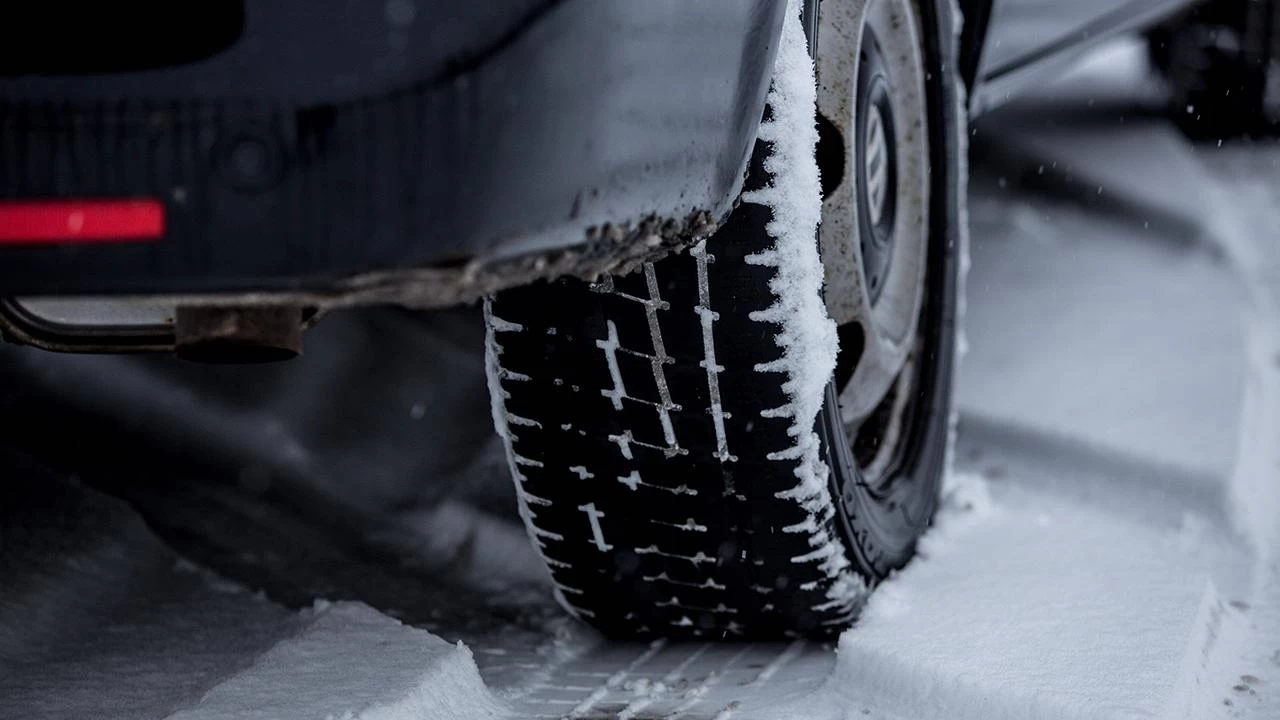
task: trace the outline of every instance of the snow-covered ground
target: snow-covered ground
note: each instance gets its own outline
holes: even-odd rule
[[[350,575],[372,604],[321,601],[294,610],[203,571],[165,547],[127,505],[40,470],[16,452],[0,455],[6,478],[0,514],[0,718],[612,718],[887,718],[1280,718],[1280,298],[1280,145],[1191,146],[1161,116],[1133,47],[1118,46],[1062,83],[983,120],[975,131],[967,355],[961,371],[958,459],[939,518],[915,562],[877,591],[861,621],[832,648],[814,644],[612,644],[564,619],[520,570],[531,557],[514,524],[482,530],[479,566],[522,589],[497,604],[422,588],[421,578],[368,581],[345,555],[317,561],[316,576]],[[458,506],[446,506],[426,519],[467,524]]]

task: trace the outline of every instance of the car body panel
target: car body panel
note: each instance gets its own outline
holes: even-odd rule
[[[156,242],[47,246],[0,243],[0,285],[8,295],[112,293],[154,294],[341,290],[344,281],[363,274],[556,251],[627,232],[648,219],[677,232],[727,213],[737,193],[761,114],[785,3],[775,1],[571,0],[541,4],[531,17],[526,2],[500,1],[522,19],[504,34],[480,33],[469,51],[399,59],[420,65],[415,75],[373,72],[386,47],[373,46],[361,95],[335,95],[320,81],[338,71],[328,64],[289,94],[269,72],[258,81],[236,52],[205,84],[191,68],[88,77],[56,74],[0,78],[0,200],[147,196],[165,203],[168,233]],[[333,37],[323,33],[296,41],[320,56]],[[456,3],[417,2],[418,18]],[[245,78],[244,93],[227,79]]]
[[[434,83],[462,75],[502,49],[561,3],[550,0],[492,0],[482,3],[417,0],[413,2],[352,2],[348,0],[203,0],[132,0],[127,3],[84,3],[73,0],[44,0],[26,5],[0,29],[0,75],[7,90],[27,98],[78,101],[129,97],[141,100],[194,98],[255,100],[305,106],[374,98],[421,82]]]

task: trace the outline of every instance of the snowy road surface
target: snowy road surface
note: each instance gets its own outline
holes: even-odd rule
[[[1128,50],[1120,48],[1067,81],[982,121],[975,133],[967,355],[961,371],[958,459],[940,515],[915,562],[879,589],[859,623],[837,644],[612,644],[562,618],[520,565],[530,556],[516,528],[494,527],[486,553],[505,556],[511,587],[500,598],[439,592],[420,577],[369,578],[356,563],[332,558],[314,567],[316,576],[345,575],[380,611],[356,602],[324,602],[294,611],[177,558],[126,505],[46,473],[15,452],[0,458],[8,478],[0,529],[0,718],[639,718],[888,718],[1280,718],[1280,275],[1280,145],[1190,146],[1160,117]]]

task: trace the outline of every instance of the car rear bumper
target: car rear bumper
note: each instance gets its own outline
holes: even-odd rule
[[[83,75],[12,75],[0,79],[0,203],[58,199],[147,198],[163,204],[163,234],[124,242],[0,242],[0,295],[139,294],[338,291],[356,275],[447,267],[567,249],[648,220],[678,228],[692,218],[724,215],[737,191],[759,119],[785,3],[780,1],[588,0],[482,3],[473,11],[439,0],[369,5],[385,15],[349,18],[343,0],[248,4],[240,39],[228,50],[176,68]],[[377,39],[360,48],[334,38],[371,35]]]

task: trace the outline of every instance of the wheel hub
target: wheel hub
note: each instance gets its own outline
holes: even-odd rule
[[[885,111],[877,104],[869,107],[868,127],[864,147],[866,186],[866,204],[873,227],[879,226],[882,220],[887,218],[889,192],[891,188],[890,171],[892,160],[886,135]]]
[[[897,174],[892,88],[885,74],[873,33],[868,29],[863,45],[868,47],[866,60],[860,65],[858,86],[865,111],[860,123],[858,156],[862,158],[858,180],[858,207],[863,275],[870,301],[874,304],[879,300],[893,253],[894,227],[896,217]]]

